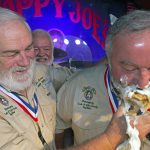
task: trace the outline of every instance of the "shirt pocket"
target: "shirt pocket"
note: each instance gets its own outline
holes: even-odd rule
[[[34,128],[33,120],[32,119],[26,112],[22,111],[19,111],[21,112],[17,114],[13,119],[12,123],[14,124],[14,128],[16,128],[20,133],[24,132],[23,133],[29,130],[30,127],[30,129]]]
[[[49,104],[45,105],[41,105],[41,107],[42,113],[40,113],[44,116],[44,120],[43,120],[48,127],[51,128],[52,131],[54,131],[56,123],[56,109],[55,105],[52,105]]]

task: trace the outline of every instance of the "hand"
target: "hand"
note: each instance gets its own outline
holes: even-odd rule
[[[136,123],[134,126],[138,129],[139,133],[139,136],[142,141],[143,139],[150,131],[150,114],[148,111],[148,113],[141,115],[135,117]],[[133,125],[133,121],[131,121],[132,127]]]
[[[117,145],[121,143],[126,139],[127,139],[128,135],[127,137],[126,132],[127,127],[126,120],[124,116],[124,112],[123,108],[124,110],[123,106],[120,106],[115,114],[114,114],[112,119],[106,131],[105,132],[106,135],[113,148],[115,149]]]
[[[126,133],[127,126],[125,116],[124,118],[124,113],[123,106],[120,106],[118,109],[118,110],[114,115],[106,131],[105,132],[106,135],[111,144],[114,148],[115,149],[117,145],[121,143],[128,138],[127,134]],[[146,114],[137,116],[132,118],[130,122],[130,123],[132,127],[134,126],[138,129],[139,133],[139,136],[141,140],[149,133],[150,133],[150,113],[148,113]],[[133,121],[134,123],[136,119],[136,123],[137,124],[133,125]]]

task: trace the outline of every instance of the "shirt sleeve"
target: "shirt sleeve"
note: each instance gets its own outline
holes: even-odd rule
[[[57,94],[57,112],[56,131],[60,133],[61,131],[62,129],[62,131],[67,128],[71,127],[72,117],[73,111],[74,95],[75,94],[74,89],[74,85],[73,81],[69,81],[71,80],[68,81],[62,86]]]
[[[49,70],[48,75],[50,79],[53,84],[53,85],[55,89],[57,93],[58,91],[63,84],[71,77],[73,73],[69,68],[60,66],[58,64],[57,66],[55,65],[53,66],[49,66]]]

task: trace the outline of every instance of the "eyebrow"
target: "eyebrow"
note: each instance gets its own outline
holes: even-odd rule
[[[30,42],[32,43],[28,45],[25,49],[31,46],[33,46],[33,42]]]
[[[53,46],[48,45],[44,45],[42,46],[33,46],[36,48],[44,48],[42,47],[46,48],[44,47],[48,48]]]
[[[4,54],[8,53],[17,52],[19,50],[15,49],[13,50],[5,50],[1,52],[0,53],[0,54]]]
[[[8,50],[10,49],[2,51],[0,53],[1,54],[9,53],[14,52],[19,50],[17,49]],[[33,41],[32,43],[28,45],[25,49],[26,49],[31,46],[33,45]]]
[[[120,61],[121,64],[128,65],[137,66],[137,65],[128,61]]]

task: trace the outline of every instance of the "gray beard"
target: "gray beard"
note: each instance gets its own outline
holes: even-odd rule
[[[26,74],[24,75],[13,76],[12,72],[17,69],[20,70],[18,69],[22,70],[20,69],[26,69],[25,67],[14,67],[7,71],[3,72],[0,73],[0,84],[5,87],[13,91],[16,91],[17,92],[25,89],[29,87],[32,83],[33,78],[34,74],[35,66],[35,61],[32,60],[30,63],[30,67],[28,68],[27,68],[28,70]],[[27,77],[27,80],[23,81],[18,81],[21,80],[26,79]]]

